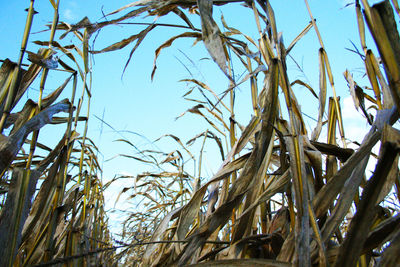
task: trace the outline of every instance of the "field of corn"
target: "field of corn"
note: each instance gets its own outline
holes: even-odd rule
[[[358,81],[349,70],[342,70],[355,106],[362,113],[369,130],[360,144],[346,138],[339,96],[336,91],[331,66],[318,25],[308,1],[304,0],[309,16],[309,23],[288,46],[284,44],[270,0],[139,0],[105,15],[102,21],[93,23],[86,17],[74,25],[60,21],[60,0],[48,0],[54,11],[52,23],[43,27],[49,36],[47,40],[31,40],[31,29],[36,13],[34,0],[27,1],[27,18],[17,63],[1,57],[0,82],[0,266],[334,266],[400,266],[400,183],[398,159],[400,144],[400,132],[393,126],[399,118],[400,96],[400,40],[396,21],[400,21],[400,10],[397,0],[385,1],[370,6],[367,0],[355,1],[346,7],[352,9],[357,20],[360,44],[353,49],[361,58],[364,77]],[[178,117],[191,114],[208,124],[203,132],[186,141],[166,132],[162,139],[169,138],[176,148],[168,152],[138,148],[135,143],[125,139],[118,140],[138,150],[137,154],[121,156],[152,166],[152,171],[143,170],[134,176],[117,197],[127,194],[139,204],[128,213],[118,235],[111,235],[103,195],[115,181],[126,177],[117,176],[103,180],[97,146],[87,134],[91,100],[97,98],[92,89],[92,62],[98,54],[114,51],[133,45],[125,66],[117,66],[117,71],[125,70],[138,62],[130,62],[135,51],[155,28],[178,29],[181,33],[161,43],[156,51],[151,79],[156,79],[157,57],[179,39],[188,39],[205,46],[209,56],[223,74],[228,86],[215,90],[194,76],[182,81],[188,86],[184,98],[195,105]],[[287,61],[293,48],[313,31],[319,43],[319,68],[313,75],[319,76],[319,88],[314,88],[304,80],[289,80]],[[258,34],[255,38],[229,25],[222,16],[219,21],[213,12],[215,5],[222,9],[229,5],[239,5],[252,12]],[[91,46],[103,28],[130,23],[140,25],[141,30],[122,40],[115,40],[107,47],[97,50]],[[244,125],[237,121],[235,92],[241,84],[250,91],[252,119]],[[317,101],[314,127],[310,130],[300,106],[306,106],[308,99],[296,98],[293,85],[304,87]],[[214,148],[221,160],[213,175],[204,174],[205,144]],[[64,132],[55,146],[41,142],[40,136],[50,135],[54,126]],[[33,83],[39,84],[39,97],[22,102]],[[157,23],[160,17],[177,16],[180,24]],[[232,62],[240,64],[245,73],[238,80]],[[65,36],[74,35],[76,43],[65,43]],[[58,83],[57,88],[47,95],[49,84]],[[156,18],[148,24],[140,20],[146,16]]]

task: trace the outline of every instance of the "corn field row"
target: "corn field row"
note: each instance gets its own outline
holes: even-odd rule
[[[0,146],[1,200],[0,230],[1,234],[0,266],[33,266],[61,264],[87,266],[112,265],[114,252],[108,228],[108,220],[104,209],[103,186],[100,176],[101,169],[97,157],[97,148],[86,135],[91,94],[91,80],[90,61],[88,57],[88,32],[75,32],[82,44],[63,46],[55,39],[56,34],[64,24],[59,21],[59,1],[48,1],[54,10],[54,18],[48,30],[50,38],[46,41],[34,41],[42,47],[36,52],[27,51],[32,26],[36,12],[32,0],[28,8],[28,13],[18,62],[12,62],[8,59],[4,59],[0,71],[0,120],[1,141]],[[38,141],[39,135],[51,135],[51,127],[65,128],[65,132],[59,138],[58,144],[52,148]],[[34,82],[40,84],[39,98],[19,103]],[[49,81],[49,72],[59,72],[64,81]],[[45,96],[44,92],[48,87],[48,83],[59,83],[58,88]],[[66,55],[68,63],[54,55],[58,52]],[[68,92],[70,97],[60,101],[59,96]],[[26,56],[30,64],[24,64]],[[22,107],[20,111],[13,111],[18,107]]]
[[[386,1],[370,6],[367,0],[356,1],[350,6],[356,14],[365,79],[357,81],[349,70],[343,70],[354,104],[364,115],[369,131],[355,150],[351,149],[345,132],[339,95],[336,90],[330,62],[317,21],[307,0],[303,1],[308,10],[310,21],[289,45],[285,46],[270,1],[213,0],[139,0],[107,14],[105,20],[93,24],[87,17],[72,25],[59,21],[59,1],[49,0],[54,9],[54,19],[48,30],[50,37],[48,41],[34,41],[41,49],[36,53],[26,51],[31,24],[35,13],[31,0],[19,60],[17,64],[5,59],[1,68],[0,84],[1,116],[0,169],[2,173],[0,228],[2,243],[11,244],[0,249],[1,266],[45,266],[49,265],[112,266],[286,266],[397,266],[400,261],[400,235],[398,154],[400,146],[400,132],[393,126],[399,118],[400,96],[400,41],[396,22],[400,17],[400,10],[397,0]],[[124,177],[116,177],[104,185],[100,178],[101,168],[96,156],[97,148],[87,135],[91,96],[91,55],[115,51],[133,45],[124,70],[129,66],[132,55],[153,30],[161,27],[179,29],[183,32],[168,39],[156,49],[151,79],[155,77],[157,58],[178,39],[190,39],[202,43],[229,83],[229,87],[215,91],[205,82],[192,77],[183,80],[189,87],[184,97],[196,104],[181,115],[193,114],[208,123],[207,129],[186,142],[171,134],[163,135],[177,144],[174,151],[141,150],[137,155],[123,155],[133,160],[154,166],[153,172],[145,171],[133,177],[134,185],[125,187],[119,195],[128,194],[140,204],[140,208],[127,214],[119,241],[112,240],[108,230],[103,193],[113,182]],[[287,60],[294,46],[314,30],[319,44],[319,89],[313,88],[303,80],[289,80]],[[220,24],[215,21],[212,7],[236,4],[252,11],[259,35],[256,39],[228,25],[223,17]],[[99,50],[93,50],[89,44],[104,27],[123,24],[147,15],[156,19],[151,23],[137,23],[145,26],[141,31]],[[252,119],[245,127],[235,120],[235,90],[245,83],[251,91]],[[296,84],[306,87],[317,100],[315,128],[308,132],[301,105],[307,105],[307,99],[297,99],[292,87]],[[210,141],[222,158],[219,170],[211,177],[204,177],[202,164],[204,148]],[[46,124],[62,124],[56,127],[67,127],[57,147],[50,148],[36,140]],[[40,95],[38,101],[28,100],[19,112],[12,111],[36,77],[40,77]],[[61,71],[67,77],[58,89],[45,97],[43,93],[49,71]],[[247,72],[239,81],[234,77],[233,60],[238,61]],[[159,17],[178,15],[180,24],[157,23]],[[81,43],[62,45],[66,35],[75,35]],[[64,89],[71,90],[71,98],[59,101],[58,97]],[[31,63],[25,71],[22,62],[26,53]],[[370,33],[377,49],[365,41]],[[376,163],[371,176],[367,166],[369,162]],[[66,56],[65,60],[55,57],[55,51]],[[196,171],[187,165],[189,161],[196,163]],[[194,143],[200,144],[200,152],[194,151]],[[199,18],[201,25],[195,26],[194,17]],[[120,140],[130,146],[137,147],[128,140]],[[189,98],[195,92],[200,93],[201,97]],[[374,146],[379,146],[379,153],[373,153]]]

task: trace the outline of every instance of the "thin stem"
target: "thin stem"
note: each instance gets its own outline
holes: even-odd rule
[[[9,115],[14,103],[13,103],[19,87],[21,78],[21,68],[22,62],[28,41],[33,19],[35,12],[34,7],[34,0],[31,0],[26,23],[22,42],[18,61],[15,74],[14,73],[13,79],[11,84],[2,116],[0,122],[0,134],[3,132],[6,121]]]

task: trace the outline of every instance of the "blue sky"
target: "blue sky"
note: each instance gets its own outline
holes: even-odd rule
[[[165,133],[178,135],[185,142],[195,135],[205,130],[206,124],[194,115],[189,114],[175,121],[177,116],[195,104],[181,99],[188,90],[186,84],[177,81],[190,77],[187,67],[196,78],[205,82],[219,94],[227,88],[228,82],[220,70],[207,58],[208,54],[200,42],[192,48],[192,41],[178,41],[161,52],[154,81],[150,82],[150,76],[153,65],[154,50],[166,40],[183,31],[160,27],[150,34],[135,53],[122,79],[122,70],[132,45],[118,51],[94,56],[91,116],[88,136],[92,138],[102,153],[104,182],[119,173],[134,175],[143,171],[144,166],[123,158],[110,159],[119,153],[132,154],[136,152],[127,145],[113,140],[121,138],[129,139],[142,149],[158,147],[167,152],[176,145],[170,141],[150,143]],[[344,7],[349,1],[331,1],[309,0],[310,5],[322,35],[333,71],[337,93],[340,97],[347,130],[346,137],[360,141],[363,135],[359,131],[365,131],[366,121],[355,111],[342,73],[347,69],[352,73],[357,81],[362,81],[362,62],[359,57],[344,48],[352,48],[350,40],[360,48],[354,6]],[[24,9],[28,7],[29,1],[10,1],[0,0],[0,32],[2,39],[0,46],[0,59],[8,58],[17,61],[26,15]],[[296,46],[291,53],[294,58],[303,69],[304,73],[300,72],[294,62],[288,58],[288,65],[290,80],[301,79],[309,83],[318,94],[318,53],[319,45],[313,28]],[[283,34],[286,46],[301,32],[310,20],[303,1],[279,1],[275,0],[270,2],[274,9],[278,28]],[[92,22],[101,21],[102,11],[108,13],[132,1],[79,1],[60,1],[60,20],[74,24],[87,15]],[[222,11],[228,24],[258,40],[257,32],[252,12],[236,5],[214,8],[214,18],[219,24]],[[136,26],[111,26],[101,31],[94,48],[98,50],[133,34],[142,28]],[[236,119],[243,125],[247,124],[251,116],[251,105],[248,85],[242,85],[237,91]],[[32,32],[40,32],[52,19],[52,7],[48,1],[35,1],[35,9],[40,13],[35,16]],[[294,91],[302,106],[302,111],[311,116],[316,116],[318,109],[318,103],[304,87],[294,86]],[[210,148],[205,166],[204,174],[208,178],[217,170],[219,163],[216,159],[214,150]],[[112,207],[113,199],[121,187],[131,185],[127,180],[115,184],[112,190],[106,192],[108,208]],[[49,32],[31,35],[28,50],[37,50],[31,42],[35,40],[48,40]],[[28,96],[36,100],[38,86],[33,85]],[[95,116],[102,118],[120,132],[118,133],[102,123]],[[190,18],[200,27],[198,18],[192,15]],[[308,123],[310,134],[314,123],[311,119]],[[42,136],[44,142],[52,138],[48,136]],[[369,38],[368,45],[373,48],[373,42]],[[129,132],[135,132],[147,138],[144,138]],[[170,18],[164,21],[171,22],[175,21]],[[135,22],[143,22],[140,17]],[[49,88],[57,86],[50,83]],[[153,21],[152,17],[144,21]],[[187,60],[186,55],[193,61]],[[185,63],[186,69],[180,62]]]

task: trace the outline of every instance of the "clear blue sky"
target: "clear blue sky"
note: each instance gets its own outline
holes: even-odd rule
[[[150,142],[167,133],[176,134],[185,142],[195,135],[205,130],[206,124],[197,116],[189,114],[175,122],[177,116],[195,104],[181,99],[188,89],[184,83],[178,83],[179,79],[190,78],[189,74],[179,61],[183,61],[195,77],[207,83],[219,94],[227,88],[228,82],[219,69],[209,60],[204,60],[208,55],[201,43],[191,48],[192,41],[179,41],[162,51],[158,61],[158,68],[153,82],[150,81],[150,74],[153,66],[154,50],[167,39],[184,31],[160,27],[150,34],[135,53],[121,81],[122,70],[132,45],[120,51],[97,55],[94,57],[91,116],[88,136],[94,140],[106,160],[120,153],[129,154],[136,152],[127,146],[114,140],[124,137],[130,140],[143,149],[155,147]],[[342,74],[347,68],[352,72],[357,80],[361,81],[363,74],[359,72],[362,63],[359,57],[344,48],[352,48],[351,39],[359,48],[359,41],[354,6],[343,8],[349,1],[331,1],[309,0],[310,5],[322,35],[333,70],[337,92],[341,96],[346,123],[352,123],[352,127],[364,128],[364,121],[355,125],[355,119],[360,119],[352,107],[347,86]],[[16,62],[18,55],[27,13],[23,10],[29,6],[29,1],[12,1],[0,0],[0,59],[10,58]],[[291,81],[299,78],[309,83],[318,94],[318,53],[319,45],[313,28],[290,53],[303,68],[306,77],[299,71],[292,60],[288,59],[288,67]],[[310,20],[304,2],[299,0],[285,1],[273,0],[271,4],[275,12],[278,30],[283,32],[286,46],[300,33]],[[92,22],[101,22],[102,8],[106,14],[132,1],[98,1],[94,0],[82,1],[73,0],[61,1],[59,20],[74,24],[87,15]],[[223,6],[214,9],[214,18],[219,23],[222,11],[228,24],[258,40],[257,32],[252,12],[237,5]],[[98,50],[137,32],[141,28],[136,26],[111,26],[101,31],[95,46]],[[104,162],[104,181],[110,180],[117,173],[127,173],[136,174],[142,172],[144,166],[123,158],[118,158]],[[241,85],[237,93],[236,119],[243,125],[247,125],[252,112],[248,85]],[[41,31],[52,19],[52,7],[48,1],[35,1],[35,9],[40,13],[35,16],[32,32]],[[302,111],[314,117],[318,110],[318,103],[305,88],[295,85],[294,90],[302,106]],[[220,164],[215,162],[215,151],[209,149],[207,167],[204,173],[208,179]],[[38,48],[30,42],[36,40],[48,40],[49,32],[31,35],[28,50],[34,51]],[[147,140],[126,132],[116,133],[93,116],[101,117],[118,131],[132,131],[144,136]],[[171,142],[161,142],[156,145],[166,151],[170,150],[176,145]],[[33,86],[28,96],[36,100],[38,87]],[[191,15],[196,27],[200,27],[198,17]],[[187,60],[184,54],[190,57],[195,66]],[[48,84],[49,88],[58,86],[59,84]],[[351,137],[362,137],[357,133]],[[44,142],[50,138],[44,135]],[[113,191],[106,196],[117,194]],[[136,22],[144,21],[139,17]],[[368,45],[373,46],[370,39]],[[153,17],[145,20],[152,21]]]

